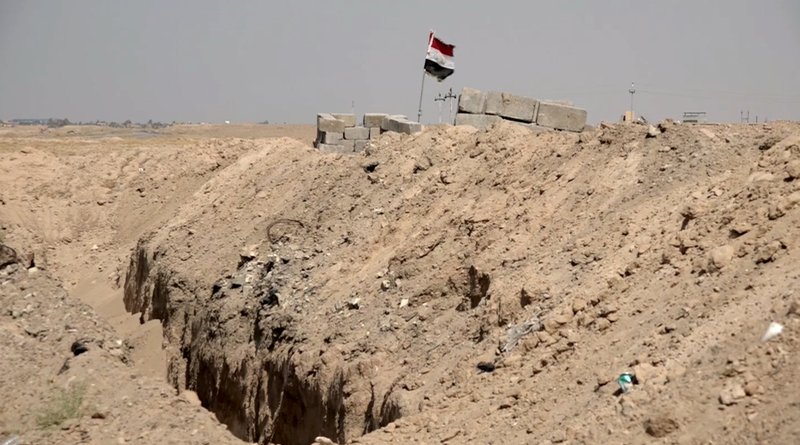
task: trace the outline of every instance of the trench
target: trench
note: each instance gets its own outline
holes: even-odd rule
[[[179,391],[188,389],[196,392],[203,406],[214,414],[235,435],[244,440],[261,444],[308,445],[318,436],[324,436],[342,444],[394,421],[403,414],[388,393],[378,395],[370,383],[341,364],[326,366],[302,353],[297,330],[291,315],[284,312],[276,302],[275,283],[270,279],[281,266],[273,261],[251,260],[240,265],[237,275],[220,278],[210,289],[198,288],[175,274],[158,260],[158,253],[151,251],[145,242],[140,241],[131,257],[124,287],[124,303],[127,311],[139,314],[141,322],[156,319],[161,321],[167,346],[167,381]],[[355,402],[351,396],[357,392],[362,395],[368,392],[369,398]],[[247,277],[253,285],[242,284]],[[245,302],[258,302],[255,306]]]

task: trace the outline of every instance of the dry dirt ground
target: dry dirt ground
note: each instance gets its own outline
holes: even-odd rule
[[[761,125],[684,125],[664,121],[658,128],[612,124],[579,134],[541,133],[506,123],[480,133],[469,127],[436,127],[415,136],[383,135],[364,154],[349,156],[319,153],[309,146],[314,128],[282,126],[173,127],[160,133],[69,127],[55,131],[0,129],[0,221],[4,243],[17,249],[23,263],[3,270],[0,339],[2,385],[1,435],[17,434],[33,443],[152,443],[155,436],[167,443],[235,443],[239,441],[308,445],[321,435],[340,443],[681,443],[797,443],[800,439],[798,368],[800,201],[800,124],[779,122]],[[53,407],[77,396],[81,401],[68,420],[44,422]],[[623,395],[615,381],[622,372],[634,373],[637,382]],[[781,323],[784,332],[765,343],[760,338],[771,322]],[[77,339],[89,349],[76,357],[71,349]]]

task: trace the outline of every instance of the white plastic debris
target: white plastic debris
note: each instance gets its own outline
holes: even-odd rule
[[[772,322],[767,329],[761,339],[762,342],[766,342],[782,333],[785,327],[781,324],[776,322]]]

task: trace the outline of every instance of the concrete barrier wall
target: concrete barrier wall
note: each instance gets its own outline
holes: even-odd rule
[[[455,125],[470,125],[483,130],[501,120],[505,120],[521,124],[534,129],[548,129],[577,132],[582,131],[586,125],[587,111],[582,109],[559,102],[547,101],[540,101],[536,99],[500,92],[491,91],[487,92],[465,87],[459,96],[458,111],[455,120]]]
[[[359,126],[355,115],[350,113],[319,113],[317,117],[317,136],[314,146],[323,151],[342,153],[356,153],[364,150],[369,140],[374,138],[384,132],[391,131],[408,134],[412,134],[422,131],[422,124],[408,120],[406,116],[378,113],[365,113]]]

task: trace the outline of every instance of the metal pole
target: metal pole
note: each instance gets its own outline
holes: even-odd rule
[[[423,96],[426,73],[424,69],[423,68],[422,79],[420,95],[418,113],[418,118],[417,122],[421,123],[422,107]]]
[[[419,103],[418,112],[418,118],[417,122],[421,123],[422,109],[423,97],[425,78],[426,72],[424,68],[423,69],[421,87]],[[431,48],[434,37],[435,32],[431,29],[429,37],[429,43],[426,50],[426,60]]]
[[[631,95],[631,103],[630,107],[631,115],[631,121],[635,120],[634,105],[634,95],[636,91],[635,89],[634,82],[631,83],[631,89],[630,87],[629,92]]]

